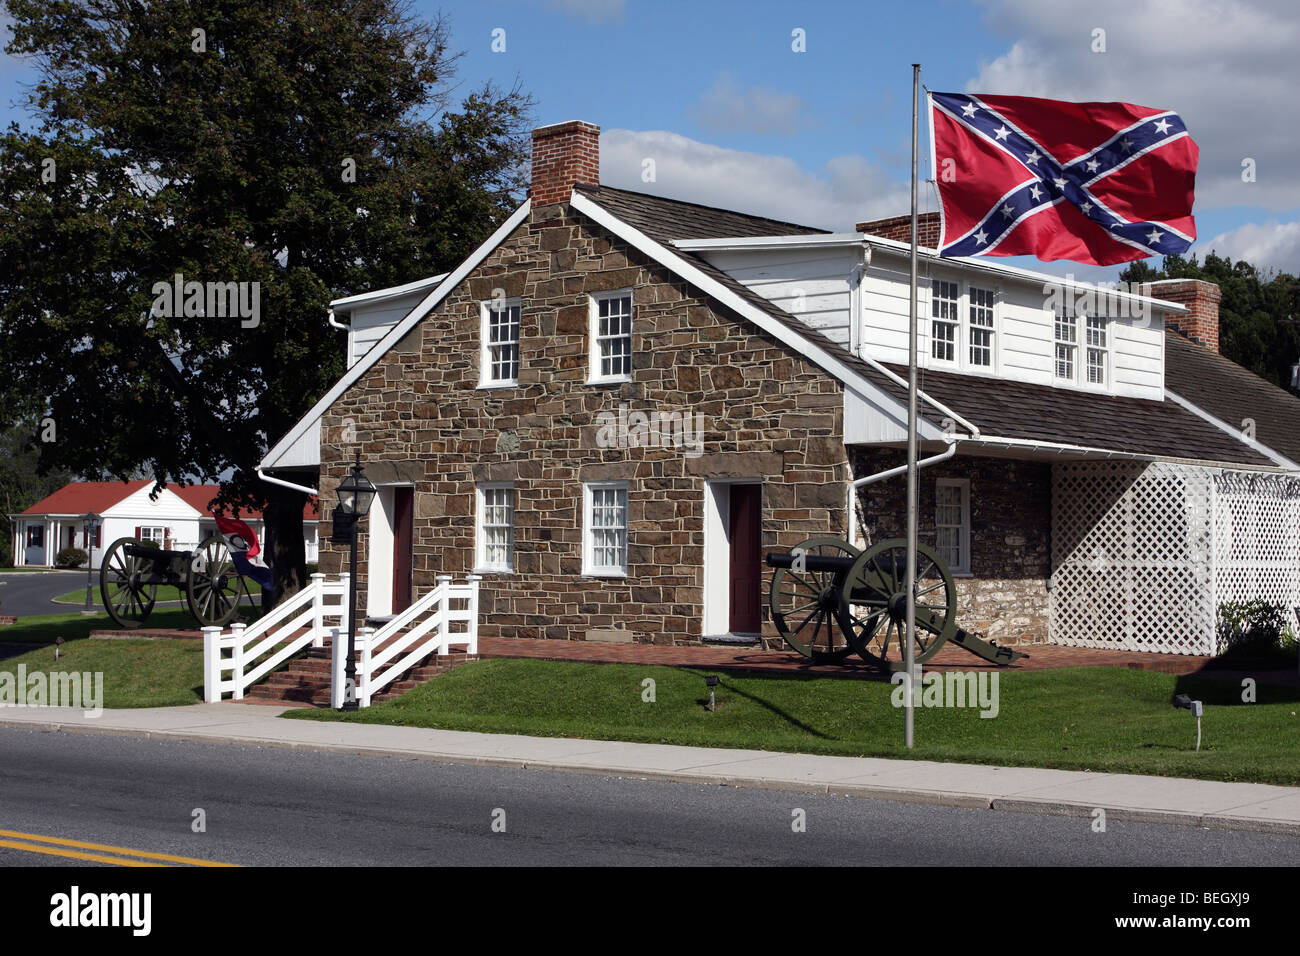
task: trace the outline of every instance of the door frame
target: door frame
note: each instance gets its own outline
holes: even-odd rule
[[[372,618],[390,618],[393,614],[393,599],[395,512],[394,489],[400,487],[415,488],[414,482],[394,482],[375,485],[377,490],[368,516],[368,543],[366,551],[367,565],[367,577],[365,607],[365,616]]]
[[[706,480],[704,490],[704,515],[703,528],[704,544],[702,636],[706,638],[730,636],[730,488],[735,485],[764,485],[763,477],[743,477]],[[760,542],[763,529],[762,493],[760,487]]]

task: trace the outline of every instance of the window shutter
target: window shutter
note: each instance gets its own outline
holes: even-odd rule
[[[98,548],[102,547],[102,523],[96,524],[95,530],[94,547]]]
[[[134,536],[137,540],[140,539],[142,530],[141,526],[136,526],[134,530]]]

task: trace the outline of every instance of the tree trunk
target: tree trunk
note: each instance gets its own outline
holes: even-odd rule
[[[268,505],[264,511],[265,559],[272,572],[273,585],[269,593],[263,592],[262,603],[264,613],[273,608],[284,598],[299,591],[307,582],[303,525],[303,509],[307,499],[304,493],[268,484],[267,489]]]

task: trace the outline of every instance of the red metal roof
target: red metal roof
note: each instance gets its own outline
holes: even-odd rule
[[[129,482],[72,482],[24,510],[23,515],[79,515],[91,511],[101,514],[140,489],[153,484],[149,479]],[[209,503],[221,492],[218,484],[184,486],[168,485],[167,489],[174,493],[202,515],[210,514]],[[318,507],[315,499],[309,499],[304,507],[303,516],[305,521],[318,521]],[[261,511],[241,508],[237,516],[241,519],[261,519]]]
[[[90,511],[101,513],[152,482],[145,480],[126,482],[119,481],[105,482],[71,482],[22,512],[26,515],[81,515]]]

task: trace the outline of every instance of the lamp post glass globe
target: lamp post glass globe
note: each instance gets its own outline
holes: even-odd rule
[[[376,488],[364,475],[360,467],[359,453],[350,473],[340,483],[338,487],[339,505],[345,513],[362,517],[367,514],[376,493]]]

